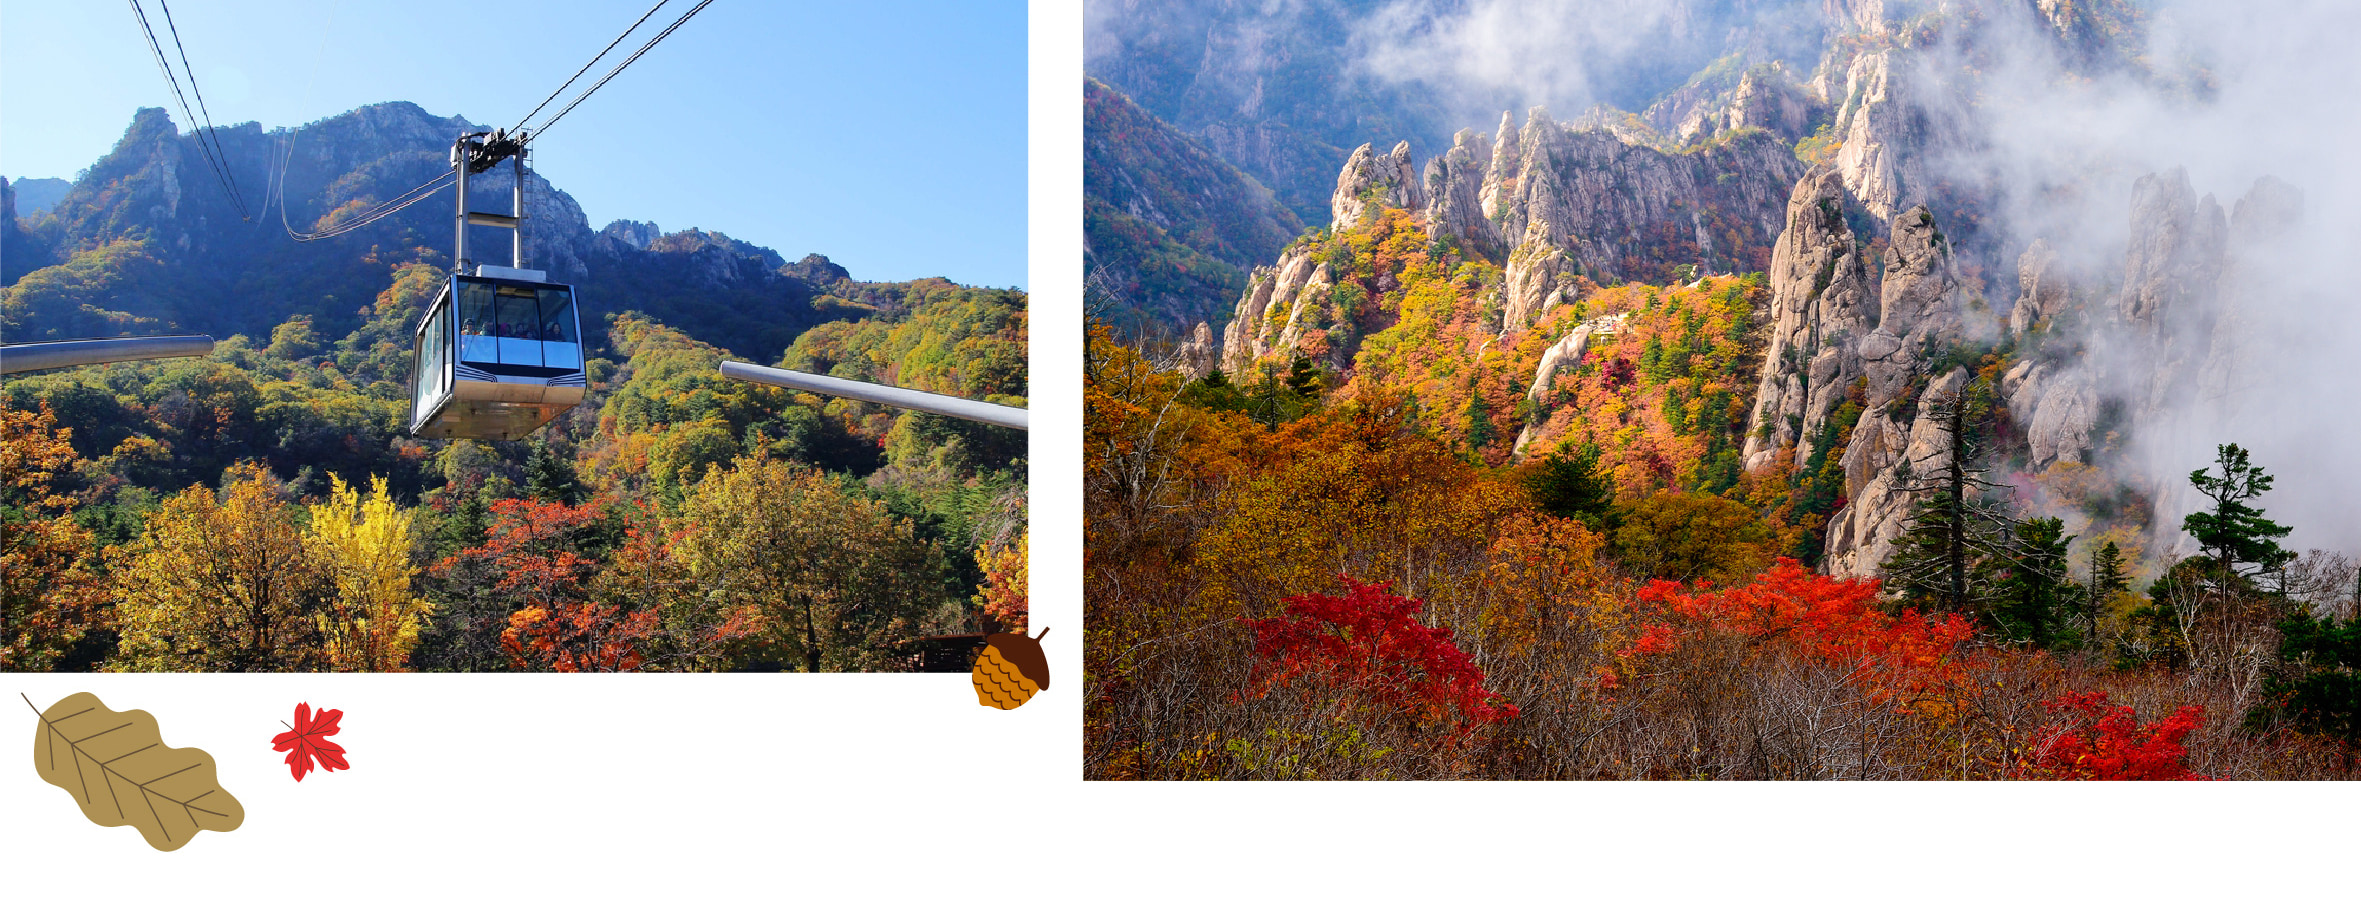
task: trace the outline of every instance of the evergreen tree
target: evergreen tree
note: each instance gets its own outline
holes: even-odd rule
[[[2214,503],[2212,509],[2189,514],[2181,527],[2197,541],[2213,568],[2216,593],[2227,593],[2236,580],[2276,571],[2294,557],[2275,541],[2291,533],[2291,528],[2265,519],[2262,510],[2247,503],[2272,488],[2273,477],[2249,463],[2249,453],[2233,443],[2218,446],[2216,465],[2222,470],[2219,477],[2202,468],[2189,475],[2199,492]]]
[[[2120,549],[2116,543],[2110,541],[2102,547],[2092,550],[2088,582],[2084,589],[2084,628],[2094,641],[2098,632],[2098,617],[2102,607],[2114,593],[2128,590],[2128,578]]]
[[[2067,548],[2074,537],[2063,535],[2061,518],[2040,518],[2015,523],[2012,529],[2012,545],[2001,587],[2002,609],[1999,616],[2002,629],[2013,638],[2025,639],[2042,648],[2052,648],[2060,637],[2060,614],[2075,592],[2067,571]]]
[[[1597,445],[1586,443],[1575,450],[1570,458],[1561,451],[1551,453],[1527,474],[1525,483],[1537,509],[1556,517],[1578,519],[1595,531],[1611,532],[1615,525],[1613,486],[1597,469],[1601,451]]]
[[[1991,571],[1981,569],[1988,558],[2006,557],[2008,520],[1982,501],[1985,493],[1996,487],[1973,466],[1980,452],[1968,435],[1971,404],[1959,396],[1926,404],[1929,414],[1941,421],[1948,438],[1948,459],[1934,474],[1899,487],[1903,492],[1932,493],[1915,508],[1909,526],[1881,567],[1889,590],[1902,601],[1919,604],[1934,611],[1983,615],[1992,599]]]
[[[557,455],[545,441],[535,440],[525,468],[526,478],[525,492],[528,497],[570,505],[578,504],[582,496],[581,482],[570,460]]]
[[[2267,686],[2265,703],[2249,719],[2258,724],[2278,716],[2291,721],[2298,729],[2333,739],[2341,745],[2348,768],[2361,744],[2361,617],[2348,619],[2317,618],[2300,610],[2280,623],[2281,640],[2279,657],[2296,672],[2274,680]]]

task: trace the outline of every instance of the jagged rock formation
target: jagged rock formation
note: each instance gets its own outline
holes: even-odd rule
[[[1802,167],[1772,134],[1748,130],[1694,151],[1669,153],[1620,139],[1602,130],[1567,128],[1536,107],[1521,128],[1504,112],[1498,142],[1471,130],[1459,131],[1451,148],[1428,162],[1419,180],[1407,141],[1382,154],[1365,145],[1355,151],[1340,172],[1330,206],[1336,230],[1364,226],[1384,206],[1417,211],[1432,237],[1452,238],[1479,252],[1505,256],[1500,330],[1521,332],[1577,291],[1577,277],[1607,283],[1631,279],[1669,281],[1673,266],[1697,264],[1724,272],[1761,269],[1780,226],[1779,204]],[[1235,373],[1274,351],[1293,350],[1299,340],[1342,320],[1329,309],[1333,276],[1310,260],[1310,247],[1295,247],[1274,266],[1255,269],[1224,330],[1220,368]],[[1332,337],[1326,355],[1331,368],[1349,367],[1357,336]]]
[[[1504,252],[1489,240],[1487,192],[1495,154],[1493,144],[1487,135],[1472,129],[1462,129],[1454,135],[1452,147],[1428,162],[1424,175],[1429,237],[1459,236],[1477,251],[1496,258]],[[1512,134],[1514,128],[1503,114],[1503,135]]]
[[[1219,352],[1214,345],[1209,323],[1200,321],[1192,329],[1187,339],[1178,346],[1175,357],[1179,368],[1190,380],[1203,378],[1216,367]]]
[[[1224,330],[1220,366],[1226,374],[1244,377],[1256,361],[1281,351],[1292,351],[1309,331],[1325,331],[1333,322],[1330,295],[1334,281],[1327,264],[1312,261],[1315,247],[1307,244],[1290,248],[1275,266],[1256,267],[1231,319]],[[1337,343],[1330,345],[1327,367],[1341,369],[1351,364],[1349,344]]]
[[[1829,519],[1824,569],[1844,577],[1875,571],[1919,496],[1909,491],[1907,477],[1930,466],[1929,446],[1938,447],[1942,430],[1920,419],[1898,420],[1892,411],[1924,369],[1928,355],[1965,337],[1964,289],[1952,262],[1953,252],[1927,209],[1914,206],[1893,220],[1881,275],[1872,283],[1865,238],[1857,235],[1845,212],[1860,203],[1846,188],[1840,169],[1821,166],[1797,183],[1768,276],[1772,292],[1770,336],[1742,460],[1748,470],[1760,468],[1785,449],[1799,468],[1841,443],[1846,505]],[[1964,386],[1964,369],[1930,382],[1918,400],[1940,399]],[[1860,407],[1848,431],[1834,422],[1848,399]]]
[[[1928,201],[1927,191],[1934,185],[1927,173],[1927,162],[1949,144],[1949,127],[1957,126],[1929,112],[1937,90],[1918,77],[1918,58],[1888,50],[1857,56],[1848,69],[1834,134],[1843,140],[1834,161],[1847,187],[1868,211],[1881,220],[1890,220],[1897,212]]]
[[[1728,78],[1695,81],[1657,101],[1638,116],[1669,146],[1677,147],[1703,141],[1721,133],[1744,129],[1764,129],[1791,143],[1810,134],[1814,124],[1825,112],[1825,104],[1791,79],[1784,67],[1774,63],[1747,68],[1732,85]],[[1600,116],[1603,126],[1611,117]]]
[[[1373,154],[1371,145],[1363,144],[1354,151],[1339,175],[1331,201],[1331,223],[1339,228],[1362,226],[1375,218],[1382,208],[1420,209],[1424,207],[1423,196],[1410,153],[1409,143],[1404,139],[1385,154]]]
[[[1429,225],[1448,224],[1477,248],[1509,250],[1509,283],[1523,293],[1506,301],[1503,330],[1516,331],[1530,324],[1563,274],[1581,274],[1603,284],[1631,280],[1667,280],[1673,265],[1699,264],[1721,272],[1756,270],[1766,264],[1770,243],[1780,230],[1780,206],[1802,167],[1773,135],[1747,131],[1695,151],[1668,153],[1617,138],[1603,130],[1568,128],[1552,121],[1545,110],[1535,108],[1522,127],[1511,127],[1505,118],[1477,196],[1485,219],[1475,223],[1454,211],[1428,211]],[[1444,166],[1429,165],[1428,184],[1449,186],[1454,203],[1464,198],[1465,174],[1454,174],[1446,154]]]
[[[1881,414],[1857,427],[1845,459],[1848,503],[1832,515],[1826,528],[1824,571],[1839,578],[1875,575],[1907,528],[1912,510],[1929,494],[1923,491],[1926,478],[1939,475],[1951,465],[1951,446],[1948,428],[1923,407],[1905,430]],[[1921,400],[1948,400],[1960,394],[1969,382],[1965,368],[1956,368],[1928,383]]]
[[[317,332],[333,336],[358,328],[392,265],[412,260],[445,267],[453,240],[453,197],[446,191],[344,235],[308,243],[293,242],[279,226],[280,212],[261,208],[262,187],[278,183],[272,201],[295,231],[316,231],[448,173],[448,151],[456,135],[476,128],[462,117],[434,117],[410,102],[369,105],[297,128],[266,131],[253,122],[222,128],[218,134],[228,165],[257,221],[246,224],[205,163],[194,135],[181,134],[161,109],[141,109],[113,150],[90,167],[41,223],[37,249],[11,238],[7,267],[53,263],[115,243],[126,244],[122,255],[178,269],[171,286],[116,299],[108,318],[152,330],[263,337],[293,315],[313,315]],[[636,309],[746,356],[767,362],[810,325],[852,312],[815,308],[816,289],[846,278],[841,269],[790,266],[773,251],[699,229],[663,234],[654,224],[620,221],[594,233],[573,197],[527,171],[524,265],[576,286],[588,312]],[[473,208],[506,214],[515,172],[505,165],[472,177]],[[479,226],[469,232],[470,257],[479,263],[508,264],[512,234]],[[27,336],[51,337],[80,323],[27,310]],[[586,316],[585,331],[599,336],[604,323]],[[267,293],[253,276],[268,274]]]
[[[636,250],[644,249],[663,233],[656,223],[620,219],[610,223],[600,231],[600,239],[625,248]]]
[[[1931,462],[1927,448],[1944,448],[1945,429],[1929,421],[1925,406],[1906,427],[1892,412],[1908,392],[1911,379],[1925,372],[1929,356],[1965,337],[1963,288],[1953,266],[1951,251],[1926,208],[1916,206],[1895,219],[1881,285],[1880,314],[1873,330],[1853,348],[1861,364],[1863,408],[1841,457],[1847,503],[1829,518],[1824,569],[1835,576],[1863,576],[1876,572],[1923,493],[1912,491],[1911,478],[1948,463],[1948,453]],[[1969,375],[1963,367],[1932,380],[1916,399],[1920,402],[1952,400],[1964,389]]]
[[[1747,470],[1762,468],[1777,451],[1793,447],[1796,466],[1801,466],[1851,383],[1862,374],[1861,358],[1852,345],[1877,326],[1878,311],[1871,305],[1877,291],[1870,278],[1866,237],[1857,236],[1845,217],[1846,207],[1855,204],[1836,170],[1822,166],[1799,180],[1786,208],[1786,226],[1779,237],[1766,278],[1772,293],[1770,336],[1742,458]]]
[[[2071,292],[2071,279],[2059,265],[2057,254],[2044,239],[2036,238],[2019,258],[2018,271],[2020,294],[2010,310],[2009,323],[2011,332],[2021,336],[2061,309]]]

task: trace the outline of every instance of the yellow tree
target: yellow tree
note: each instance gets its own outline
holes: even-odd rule
[[[396,671],[404,669],[432,603],[412,595],[412,580],[416,571],[410,559],[413,515],[400,509],[389,496],[384,477],[374,477],[367,497],[334,477],[329,500],[312,506],[304,543],[315,564],[332,579],[336,596],[315,619],[324,641],[324,656],[333,669],[358,671]]]
[[[232,467],[219,494],[195,485],[165,501],[130,548],[131,562],[116,575],[114,589],[122,638],[114,668],[134,670],[247,671],[312,670],[323,667],[320,629],[313,617],[336,592],[335,583],[316,567],[306,548],[303,533],[276,496],[276,485],[262,466],[249,462]]]
[[[823,472],[791,463],[746,455],[728,468],[709,471],[683,503],[678,554],[687,564],[693,583],[723,615],[757,615],[769,639],[786,657],[811,672],[872,670],[889,666],[892,646],[941,624],[947,615],[943,559],[935,546],[917,538],[908,522],[891,516],[882,502],[849,493]]]
[[[54,667],[84,636],[97,616],[106,591],[92,564],[92,535],[65,513],[72,499],[55,494],[50,479],[73,463],[69,429],[54,427],[54,413],[45,405],[37,412],[0,407],[0,671],[42,671]]]
[[[976,555],[979,565],[985,571],[985,582],[973,599],[988,614],[1013,632],[1022,633],[1028,629],[1029,614],[1027,584],[1029,533],[1021,531],[1012,544],[996,547],[988,544],[978,548]]]

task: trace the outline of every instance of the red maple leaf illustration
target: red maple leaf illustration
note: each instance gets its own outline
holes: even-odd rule
[[[306,702],[298,705],[292,729],[273,738],[274,751],[287,751],[286,761],[295,780],[300,782],[308,771],[313,770],[315,759],[322,771],[350,769],[343,748],[326,738],[337,733],[343,712],[338,709],[324,709],[314,714]]]

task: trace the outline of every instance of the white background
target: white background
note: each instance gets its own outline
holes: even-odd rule
[[[105,905],[152,897],[190,904],[693,904],[708,899],[814,904],[1255,904],[1547,902],[1913,904],[2204,902],[2258,906],[2317,896],[2349,900],[2360,787],[2328,784],[1200,784],[1080,782],[1080,3],[1032,4],[1031,238],[1033,455],[1032,606],[1052,663],[1053,688],[1011,713],[977,706],[965,676],[0,676],[0,713],[18,709],[16,744],[1,740],[0,796],[0,905]],[[99,828],[28,766],[35,723],[18,692],[43,707],[79,689],[158,717],[167,744],[206,749],[247,814],[244,826],[159,854],[130,827]],[[293,781],[269,743],[298,702],[346,710],[342,742],[354,768]]]

